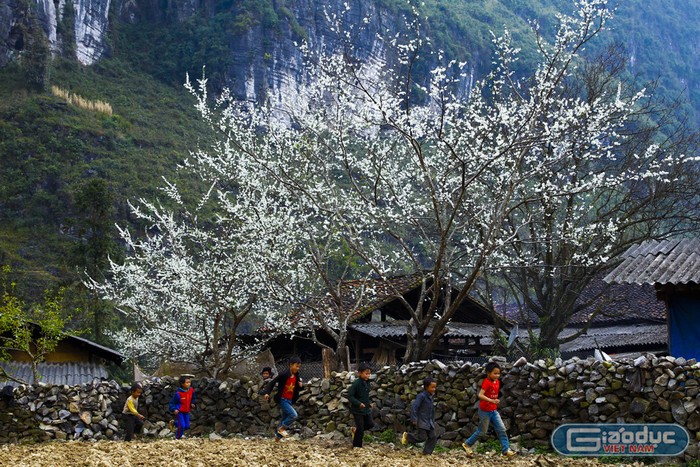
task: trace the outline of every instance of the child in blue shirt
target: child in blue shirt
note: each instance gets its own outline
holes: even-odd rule
[[[169,408],[177,419],[171,420],[169,424],[171,431],[175,431],[175,427],[177,428],[176,433],[176,439],[180,439],[184,433],[185,430],[190,428],[190,409],[195,406],[195,392],[191,385],[191,377],[183,375],[179,379],[179,387],[170,402]]]

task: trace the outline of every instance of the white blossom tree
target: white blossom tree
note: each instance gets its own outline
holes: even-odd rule
[[[307,311],[306,318],[332,336],[340,350],[347,336],[348,308],[339,306],[350,299],[360,306],[366,291],[343,297],[342,280],[371,278],[377,282],[399,274],[417,274],[423,279],[418,301],[410,304],[394,289],[410,316],[405,361],[429,358],[457,309],[473,290],[485,268],[539,267],[537,252],[513,247],[524,242],[552,243],[534,223],[543,210],[523,210],[524,206],[546,206],[550,199],[578,198],[594,206],[613,187],[623,193],[644,181],[666,182],[671,169],[692,159],[645,144],[629,154],[647,163],[626,166],[617,162],[626,124],[645,94],[607,86],[594,100],[571,92],[583,47],[602,30],[611,15],[604,0],[578,1],[574,16],[560,16],[561,25],[551,45],[540,41],[540,63],[533,75],[518,79],[510,69],[518,54],[507,33],[494,39],[497,53],[492,74],[472,88],[463,72],[465,65],[445,60],[438,51],[429,59],[446,65],[435,68],[424,83],[413,70],[428,50],[417,20],[408,25],[409,34],[377,38],[375,60],[367,62],[357,58],[352,40],[369,22],[352,25],[342,23],[343,13],[328,16],[331,30],[340,34],[337,41],[306,49],[306,73],[294,93],[271,96],[266,105],[236,101],[225,91],[211,106],[203,79],[198,86],[188,83],[203,117],[221,136],[213,151],[196,151],[187,165],[212,185],[218,217],[208,222],[173,222],[187,230],[198,260],[187,262],[188,254],[164,254],[162,262],[187,263],[192,272],[180,271],[146,289],[139,284],[148,277],[169,276],[151,267],[149,255],[128,259],[122,290],[143,290],[143,295],[114,293],[140,316],[158,308],[153,320],[195,309],[204,324],[188,326],[201,332],[207,325],[228,322],[207,305],[222,289],[238,291],[224,303],[237,311],[256,305],[267,314],[275,309]],[[607,217],[566,230],[574,251],[581,240],[592,235],[614,238],[616,218]],[[207,289],[196,280],[209,274],[228,282]],[[133,243],[134,252],[150,248],[148,242],[162,242],[164,237],[152,236],[143,244]],[[199,352],[210,357],[209,349],[223,341],[212,338]],[[175,284],[183,290],[177,300],[165,300]],[[573,255],[574,260],[588,263],[591,259],[584,253]],[[188,306],[176,309],[162,304],[188,302]],[[159,333],[158,342],[166,342],[171,333]],[[156,225],[169,216],[150,217]],[[163,226],[158,233],[180,229]],[[148,217],[160,210],[150,205]],[[169,246],[164,251],[185,250]]]
[[[108,280],[85,279],[86,285],[114,303],[127,319],[129,325],[112,336],[126,354],[155,365],[166,360],[192,363],[212,377],[225,377],[237,362],[259,349],[262,334],[250,335],[258,327],[266,328],[270,336],[286,321],[285,303],[277,302],[269,284],[297,280],[291,249],[298,243],[287,239],[290,226],[283,206],[270,199],[271,193],[247,175],[248,171],[243,160],[233,172],[240,175],[223,179],[186,161],[182,169],[190,170],[209,184],[210,188],[195,204],[184,201],[177,187],[166,181],[164,192],[171,208],[143,199],[131,206],[133,216],[145,230],[135,236],[128,228],[120,228],[120,234],[130,253],[121,264],[111,260]],[[208,151],[216,153],[221,147],[198,149],[193,159],[207,159]],[[244,344],[240,338],[241,327],[247,319],[253,323]]]
[[[353,57],[352,37],[362,25],[348,25],[330,14],[331,29],[340,33],[339,42],[317,56],[307,50],[307,76],[295,94],[278,96],[266,106],[231,102],[223,107],[216,124],[227,131],[226,149],[219,160],[207,162],[223,177],[235,176],[227,171],[229,157],[246,157],[260,170],[258,177],[277,187],[280,199],[294,211],[310,258],[316,245],[345,244],[359,260],[364,274],[370,273],[380,279],[399,273],[422,273],[424,284],[417,304],[403,303],[411,316],[405,360],[428,358],[458,307],[474,287],[484,267],[537,267],[540,259],[530,250],[514,256],[512,244],[521,244],[540,212],[523,212],[522,206],[546,205],[549,199],[581,198],[584,206],[600,202],[599,197],[613,188],[623,192],[646,180],[665,182],[672,168],[689,160],[682,154],[661,152],[656,144],[638,148],[630,156],[646,162],[634,165],[619,164],[619,147],[625,136],[621,131],[645,94],[609,86],[594,97],[570,93],[583,47],[602,30],[612,15],[604,0],[579,1],[574,16],[560,16],[560,27],[551,45],[540,40],[540,63],[532,76],[517,78],[510,69],[518,54],[507,33],[493,40],[497,50],[493,73],[465,94],[461,65],[451,62],[433,70],[425,86],[418,82],[412,70],[425,49],[423,40],[402,37],[378,38],[386,62],[397,60],[399,67],[374,67]],[[566,234],[575,250],[578,241],[596,234],[607,240],[615,236],[616,219],[609,216],[574,227]],[[334,294],[327,281],[315,280],[298,289],[307,297]],[[313,260],[308,277],[313,277],[326,262]],[[526,241],[547,243],[551,241],[539,231]],[[200,110],[211,119],[206,101],[200,98]],[[454,287],[461,291],[456,297],[444,292]],[[583,252],[574,261],[591,262]],[[432,320],[433,331],[428,339],[424,334]],[[336,319],[331,327],[346,325]],[[415,21],[408,30],[420,28]]]

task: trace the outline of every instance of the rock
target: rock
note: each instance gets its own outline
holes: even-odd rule
[[[650,402],[645,399],[636,396],[630,404],[629,409],[630,414],[636,417],[639,417],[645,414],[649,408]]]
[[[684,425],[688,417],[688,413],[685,410],[682,402],[677,400],[671,401],[671,414],[674,420],[679,424]]]
[[[524,357],[520,357],[515,363],[514,361],[513,367],[517,368],[520,367],[524,366],[528,363],[526,358]]]

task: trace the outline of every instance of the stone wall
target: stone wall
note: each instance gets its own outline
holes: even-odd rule
[[[527,363],[523,360],[510,364],[503,363],[503,401],[500,410],[512,438],[522,445],[548,444],[553,429],[562,423],[585,422],[634,423],[679,423],[688,430],[692,441],[685,458],[697,459],[700,430],[700,364],[682,359],[648,356],[627,363],[601,362],[593,359]],[[0,442],[30,442],[57,439],[119,439],[121,435],[119,416],[129,389],[112,381],[76,387],[58,386],[16,387],[13,400],[0,400]],[[380,370],[372,374],[373,413],[378,431],[390,429],[400,433],[405,429],[411,403],[426,376],[431,376],[439,382],[436,397],[436,420],[441,431],[441,444],[448,446],[460,444],[475,428],[478,385],[483,376],[483,366],[470,363],[449,365],[433,361]],[[206,379],[194,381],[199,404],[192,414],[192,435],[208,434],[212,438],[237,434],[270,436],[280,414],[275,405],[264,401],[258,394],[260,381],[244,379],[219,382]],[[351,418],[348,412],[346,393],[354,375],[342,372],[327,380],[312,379],[306,383],[297,406],[300,415],[299,434],[304,437],[318,436],[334,439],[348,439]],[[146,435],[157,437],[173,436],[167,427],[169,416],[167,405],[178,384],[171,377],[145,382],[139,410],[147,416]]]

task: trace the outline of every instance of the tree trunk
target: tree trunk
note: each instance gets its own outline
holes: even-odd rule
[[[404,363],[414,362],[420,360],[421,351],[424,345],[424,338],[421,332],[419,330],[416,335],[410,334],[412,333],[407,334],[407,344],[406,349],[404,355]]]
[[[348,334],[346,330],[345,331],[341,331],[338,337],[335,355],[336,359],[336,368],[342,368],[346,371],[350,371],[350,364],[349,349],[347,345],[347,340]]]
[[[40,375],[38,371],[38,365],[36,361],[32,359],[31,363],[33,378],[34,379],[33,384],[38,384],[40,381]]]
[[[323,347],[322,350],[322,358],[324,374],[324,379],[330,379],[331,373],[337,366],[337,355],[332,349]]]

